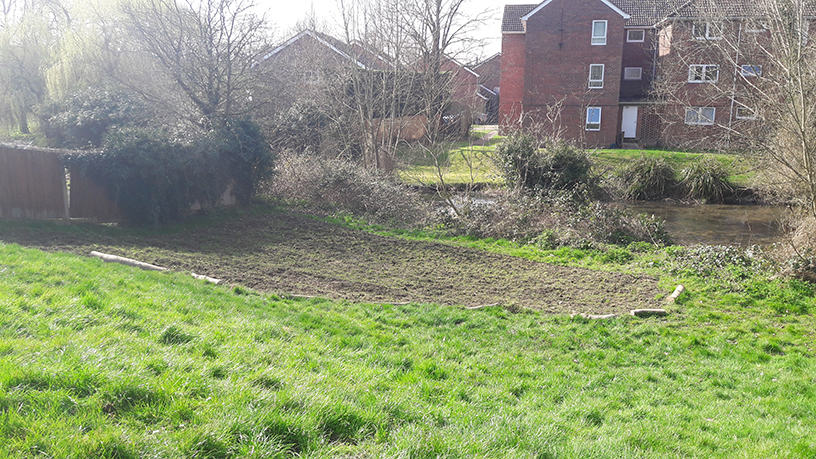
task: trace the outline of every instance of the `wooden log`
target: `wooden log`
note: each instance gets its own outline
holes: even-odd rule
[[[465,309],[470,310],[475,310],[490,307],[498,306],[501,303],[493,303],[489,304],[479,305],[475,306],[465,307]]]
[[[678,285],[672,294],[668,297],[667,298],[667,302],[670,303],[675,303],[675,302],[684,291],[685,289],[683,285]]]
[[[583,313],[579,313],[581,314],[571,314],[571,317],[575,317],[576,315],[586,319],[599,320],[610,319],[616,317],[616,315],[614,314],[595,315],[591,314]]]
[[[634,310],[631,310],[631,315],[638,317],[661,316],[667,315],[667,311],[663,309],[638,309]]]
[[[218,285],[223,281],[220,279],[218,279],[210,277],[204,275],[200,275],[195,273],[191,273],[192,277],[201,280],[217,285]]]
[[[106,262],[110,262],[122,264],[127,266],[136,267],[144,270],[159,271],[165,271],[168,269],[166,268],[139,261],[132,259],[94,251],[91,251],[90,255],[101,259]]]

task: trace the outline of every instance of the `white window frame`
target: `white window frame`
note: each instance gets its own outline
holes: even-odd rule
[[[688,78],[688,83],[714,83],[718,82],[719,72],[719,66],[715,64],[693,64],[689,65]],[[713,79],[710,79],[709,76],[711,72],[715,73]],[[695,79],[696,75],[700,75],[703,79]],[[696,73],[696,69],[700,69],[700,73]]]
[[[752,109],[748,107],[736,107],[735,114],[735,118],[739,120],[753,120],[757,119],[756,112]],[[740,115],[740,111],[747,111],[749,115]]]
[[[757,77],[762,75],[762,65],[757,65],[745,64],[741,66],[740,74],[744,77]]]
[[[625,67],[623,73],[624,77],[623,79],[627,81],[638,81],[642,80],[642,71],[643,71],[642,67]],[[638,75],[635,77],[631,75],[633,72]]]
[[[697,40],[720,40],[722,37],[722,33],[723,27],[721,23],[717,23],[707,22],[703,23],[699,22],[697,23],[692,23],[692,36]],[[704,33],[699,33],[697,28],[703,25],[705,29]]]
[[[592,20],[591,41],[591,45],[607,45],[608,24],[608,20]],[[596,24],[603,24],[603,36],[595,36]]]
[[[645,29],[627,29],[627,36],[626,41],[632,43],[641,43],[645,41],[645,37],[646,31]],[[630,35],[631,33],[632,32],[641,32],[641,35],[642,34],[640,39],[632,39]]]
[[[714,125],[716,113],[716,107],[687,107],[685,112],[684,123],[687,125]],[[710,111],[710,117],[705,115],[705,111]]]
[[[602,107],[587,107],[586,116],[585,131],[600,131],[601,129],[602,111]],[[592,112],[597,112],[597,123],[591,122],[590,116]],[[597,125],[597,127],[593,126]]]
[[[588,85],[589,89],[602,89],[604,85],[605,65],[603,64],[590,64],[589,68]],[[593,68],[597,68],[600,67],[600,79],[593,79]]]

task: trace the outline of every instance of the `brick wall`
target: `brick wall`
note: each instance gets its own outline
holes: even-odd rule
[[[507,129],[518,125],[523,109],[522,103],[524,94],[525,40],[525,34],[503,34],[502,41],[502,51],[500,85],[501,91],[499,109],[499,122],[503,131]]]
[[[614,143],[619,126],[618,111],[624,37],[624,18],[599,0],[555,0],[530,17],[527,23],[525,62],[524,74],[529,76],[525,81],[523,104],[526,112],[541,113],[554,103],[560,102],[563,106],[560,123],[564,136],[583,140],[590,146],[605,146]],[[607,20],[607,40],[605,45],[595,45],[591,44],[592,26],[594,20]],[[599,131],[585,131],[586,107],[601,107],[601,126]],[[592,89],[588,87],[590,64],[604,64],[603,89]],[[548,129],[546,120],[537,119],[529,122],[545,123],[540,129]]]
[[[642,30],[644,33],[644,42],[628,42],[624,39],[622,59],[622,68],[620,95],[620,99],[640,99],[648,96],[650,85],[653,78],[652,72],[654,59],[655,55],[656,37],[654,29],[626,29],[623,34],[628,33],[628,30]],[[641,80],[624,80],[623,69],[628,68],[642,68]]]

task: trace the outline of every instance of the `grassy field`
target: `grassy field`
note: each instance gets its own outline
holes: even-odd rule
[[[471,135],[472,141],[451,144],[447,152],[439,157],[444,180],[448,185],[461,186],[470,184],[497,185],[504,183],[491,157],[496,145],[503,140],[503,136],[495,136],[490,139],[489,144],[484,146],[474,145],[475,140],[491,131],[483,126],[474,126]],[[733,183],[740,186],[749,186],[755,174],[748,160],[740,156],[727,154],[700,153],[663,150],[643,150],[601,149],[588,152],[595,164],[596,173],[603,175],[610,174],[632,160],[642,156],[651,157],[660,157],[668,161],[678,173],[689,164],[707,155],[719,160],[733,174],[730,178]],[[438,172],[432,160],[415,157],[406,168],[399,173],[403,181],[410,184],[435,185],[439,183]]]
[[[549,458],[816,457],[816,363],[814,359],[814,287],[800,282],[766,281],[729,266],[722,277],[666,273],[655,253],[634,256],[618,268],[661,273],[663,283],[686,282],[688,289],[666,318],[638,319],[626,316],[600,322],[499,306],[477,309],[416,303],[397,305],[289,298],[256,292],[240,286],[213,286],[180,273],[146,272],[73,255],[42,252],[0,242],[0,457],[120,458],[153,457],[226,458],[252,457],[365,458]],[[581,263],[581,254],[516,247],[501,241],[450,241],[489,251],[513,251],[515,256]]]
[[[463,186],[472,184],[489,185],[497,185],[504,182],[499,175],[491,156],[498,140],[492,139],[490,145],[482,146],[469,144],[464,142],[453,145],[445,154],[440,156],[440,170],[446,184],[456,186]],[[400,171],[399,176],[403,182],[412,185],[433,186],[440,183],[436,164],[429,157],[423,160],[413,161],[410,166]]]

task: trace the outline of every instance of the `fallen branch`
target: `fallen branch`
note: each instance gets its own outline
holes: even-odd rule
[[[467,307],[464,309],[471,310],[475,310],[484,308],[497,306],[501,304],[499,303],[491,303],[493,304],[488,304],[475,306]]]
[[[667,298],[667,302],[670,303],[674,303],[684,291],[685,289],[683,285],[678,285],[672,294],[668,297]]]
[[[106,262],[111,262],[139,268],[144,270],[159,271],[166,271],[167,268],[162,267],[139,261],[132,259],[94,251],[91,251],[90,255],[101,259]]]
[[[631,315],[638,317],[661,316],[667,315],[667,311],[663,309],[638,309],[634,310],[631,310]]]
[[[195,273],[191,273],[192,277],[201,280],[217,285],[218,285],[223,281],[220,279],[218,279],[210,277],[204,275],[200,275]]]
[[[592,320],[598,319],[596,320],[610,319],[616,317],[616,315],[614,314],[595,315],[591,314],[581,313],[579,314],[571,314],[571,317],[579,316],[586,319],[594,319]]]

